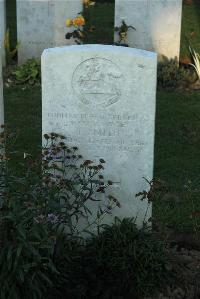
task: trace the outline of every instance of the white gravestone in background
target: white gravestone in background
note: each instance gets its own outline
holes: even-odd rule
[[[78,146],[81,154],[87,159],[95,161],[102,157],[106,162],[104,174],[106,178],[115,182],[111,194],[118,198],[122,207],[114,209],[113,216],[132,217],[137,216],[137,221],[141,224],[147,209],[147,203],[135,198],[135,194],[149,188],[143,177],[153,179],[154,133],[157,57],[155,53],[129,48],[113,46],[93,45],[84,45],[82,46],[71,46],[44,50],[42,57],[42,124],[43,134],[53,132],[64,134],[67,138],[66,142],[71,145]],[[147,217],[151,215],[151,207],[148,212]]]
[[[180,44],[181,26],[182,4],[182,0],[115,0],[115,26],[120,26],[123,19],[127,25],[133,26],[136,30],[129,29],[127,42],[130,47],[138,48],[150,51],[154,51],[169,58],[179,58]],[[115,41],[118,41],[118,34],[115,32]]]
[[[5,0],[0,0],[0,44],[2,60],[3,66],[5,63],[5,58],[4,41],[6,29],[6,15],[5,4]]]
[[[67,18],[75,18],[82,10],[82,0],[17,0],[17,34],[20,45],[18,52],[18,59],[19,63],[22,63],[28,59],[33,58],[40,59],[43,50],[50,47],[61,46],[74,43],[73,40],[66,40],[65,35],[70,29],[67,28],[65,23]]]
[[[4,109],[3,94],[3,86],[2,71],[2,58],[0,55],[0,125],[4,124]],[[1,51],[1,47],[0,49]]]

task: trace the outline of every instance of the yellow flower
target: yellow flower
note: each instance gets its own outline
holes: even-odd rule
[[[79,16],[74,19],[73,20],[73,25],[79,27],[77,26],[81,26],[85,25],[85,21],[84,17],[80,15],[81,16]]]
[[[67,19],[66,22],[66,26],[69,27],[73,24],[73,20],[71,19]]]

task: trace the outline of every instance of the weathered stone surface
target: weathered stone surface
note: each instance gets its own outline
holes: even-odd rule
[[[0,54],[0,125],[3,124],[4,124],[4,111],[3,96],[3,86],[2,71],[2,58]],[[1,47],[0,49],[1,51]]]
[[[6,15],[5,4],[5,0],[0,0],[0,45],[2,56],[2,61],[4,66],[5,62],[5,57],[4,44],[4,40],[6,28]]]
[[[17,0],[17,24],[18,40],[20,43],[20,47],[18,51],[18,57],[19,63],[21,63],[28,59],[33,57],[39,59],[44,49],[57,46],[61,46],[73,43],[73,40],[65,40],[65,34],[70,30],[66,27],[65,22],[67,18],[74,18],[78,13],[82,11],[82,0]]]
[[[182,4],[182,0],[115,0],[115,26],[120,26],[123,19],[128,25],[135,26],[136,30],[129,29],[127,41],[130,47],[138,48],[156,52],[169,58],[179,57],[180,45],[181,24]],[[115,37],[115,41],[118,41],[118,36],[116,32]]]
[[[43,112],[42,121],[43,133],[57,132],[66,135],[68,144],[78,146],[83,157],[97,162],[100,157],[106,161],[105,177],[115,182],[111,193],[120,200],[122,208],[114,210],[113,214],[122,217],[136,217],[139,224],[144,220],[144,216],[147,210],[147,203],[135,198],[136,193],[149,188],[143,177],[151,179],[153,175],[154,131],[157,57],[155,53],[129,48],[113,46],[93,45],[85,45],[83,46],[71,46],[44,50],[42,57],[42,107]],[[151,214],[151,207],[148,208],[147,219]]]

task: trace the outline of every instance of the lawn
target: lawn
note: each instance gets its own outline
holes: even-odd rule
[[[157,107],[155,147],[155,176],[166,180],[172,184],[183,184],[188,180],[194,180],[199,176],[200,164],[199,166],[200,130],[200,93],[196,92],[170,92],[160,91],[157,95]]]
[[[164,181],[164,184],[170,185],[154,206],[154,216],[162,222],[173,228],[183,231],[193,229],[200,230],[200,217],[192,217],[192,212],[200,210],[200,203],[199,199],[200,191],[199,185],[200,177],[199,149],[200,145],[200,92],[169,92],[163,91],[157,93],[157,110],[156,121],[155,152],[154,177]]]
[[[22,150],[29,153],[35,153],[41,143],[41,120],[42,122],[41,113],[41,88],[39,87],[29,88],[23,91],[21,87],[14,87],[10,88],[4,88],[5,112],[5,121],[14,131],[18,131],[17,132],[16,150]]]

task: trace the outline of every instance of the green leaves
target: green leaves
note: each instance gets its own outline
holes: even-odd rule
[[[34,212],[30,217],[30,211],[26,210],[22,212],[16,208],[10,207],[9,215],[1,218],[4,224],[4,233],[1,235],[3,248],[1,249],[0,256],[0,284],[5,286],[1,290],[1,298],[8,298],[13,299],[20,298],[41,298],[41,296],[48,287],[53,286],[49,276],[56,270],[52,266],[52,254],[54,247],[51,237],[51,230],[49,230],[47,225],[41,225],[36,223],[34,218],[35,214]],[[5,214],[9,211],[2,209],[0,215]],[[4,280],[8,282],[8,284],[4,284]],[[24,209],[22,205],[20,209]],[[23,288],[20,287],[23,283]]]
[[[96,196],[100,187],[106,196],[106,189],[112,185],[111,181],[105,181],[101,173],[105,162],[102,158],[97,165],[90,160],[83,160],[76,147],[69,147],[63,141],[64,137],[55,133],[45,134],[46,145],[43,149],[40,157],[34,158],[28,154],[24,159],[23,153],[13,152],[12,147],[13,142],[7,142],[5,137],[2,146],[8,156],[12,158],[15,154],[20,157],[18,163],[22,165],[20,173],[8,163],[4,156],[0,157],[0,179],[2,191],[0,195],[1,206],[0,211],[0,286],[0,299],[41,299],[54,284],[55,277],[61,278],[57,268],[58,250],[60,246],[58,241],[62,235],[66,244],[78,239],[81,240],[81,232],[90,234],[91,225],[100,227],[100,218],[105,212],[105,201]],[[22,73],[14,72],[20,81],[27,73],[23,68]],[[93,214],[88,204],[90,202],[97,207],[97,215]],[[71,256],[67,256],[68,262],[72,261]],[[112,202],[116,205],[117,201],[112,198]],[[34,61],[29,65],[34,67]],[[33,77],[37,74],[33,71]],[[102,208],[98,207],[102,204]]]
[[[196,71],[199,81],[200,79],[200,57],[199,53],[198,53],[193,49],[190,47],[189,48],[190,52],[192,56],[194,63],[195,64],[190,63],[191,67],[192,65]]]
[[[123,219],[115,218],[114,225],[102,225],[102,231],[97,235],[93,234],[88,230],[89,237],[86,242],[82,244],[79,240],[75,240],[71,248],[62,239],[58,242],[60,250],[57,260],[62,278],[65,274],[65,282],[59,285],[59,289],[62,294],[60,298],[88,298],[95,299],[99,298],[103,299],[112,298],[138,298],[143,297],[148,294],[148,296],[166,281],[168,274],[166,270],[166,260],[164,243],[159,240],[149,229],[145,227],[138,229],[134,219]],[[55,294],[50,298],[56,298]]]
[[[191,67],[184,67],[183,65],[179,65],[178,60],[176,59],[171,59],[163,58],[163,61],[158,63],[158,76],[157,78],[158,82],[158,86],[160,87],[173,89],[179,87],[177,86],[185,85],[193,83],[197,79],[197,75],[196,74]]]
[[[19,66],[17,66],[16,70],[11,73],[13,74],[11,74],[16,84],[28,84],[32,85],[40,83],[41,78],[41,74],[40,65],[35,59],[29,59],[23,65]]]

